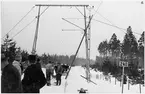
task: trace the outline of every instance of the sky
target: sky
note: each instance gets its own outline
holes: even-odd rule
[[[91,10],[91,14],[95,14],[93,18],[94,19],[102,21],[110,24],[112,23],[117,26],[126,29],[130,26],[132,27],[132,31],[141,34],[145,28],[145,5],[141,4],[141,0],[132,0],[122,1],[118,0],[110,1],[103,0],[91,1],[81,1],[83,0],[77,1],[33,1],[35,0],[27,1],[7,1],[7,0],[1,2],[1,37],[2,37],[11,30],[20,19],[36,4],[86,4],[90,6],[94,6],[95,7]],[[83,17],[79,11],[74,7],[50,7],[41,15],[40,20],[38,34],[37,46],[36,49],[38,55],[45,53],[63,55],[74,55],[77,49],[83,35],[83,31],[81,31],[76,27],[70,24],[63,20],[61,19],[64,18],[81,18],[79,19],[66,19],[78,25],[83,28],[84,28],[84,22]],[[107,39],[109,41],[114,32],[116,34],[118,39],[122,41],[124,37],[125,33],[119,29],[100,23],[96,21],[92,20],[91,25],[91,59],[95,59],[96,55],[99,55],[97,48],[98,48],[99,43]],[[36,20],[26,28],[23,31],[13,38],[16,42],[18,47],[20,47],[25,50],[27,50],[31,54],[37,20],[36,22]],[[34,7],[32,11],[24,18],[20,24],[19,24],[9,33],[10,37],[12,37],[17,34],[17,33],[29,23],[33,20],[38,13],[38,7]],[[86,53],[85,46],[85,42],[84,40],[77,56],[80,57],[84,57],[85,59]],[[79,31],[62,31],[62,29],[75,29]],[[134,34],[137,39],[137,41],[140,37],[140,35]],[[98,11],[102,16],[95,12],[100,4]],[[83,8],[77,8],[82,12],[83,12]],[[41,12],[46,8],[47,7],[42,7]],[[89,15],[89,11],[87,9],[87,16]],[[106,19],[102,18],[105,17]]]

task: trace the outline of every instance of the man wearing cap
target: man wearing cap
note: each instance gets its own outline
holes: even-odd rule
[[[36,55],[29,55],[28,57],[30,65],[27,67],[24,73],[24,77],[22,81],[23,89],[24,93],[39,93],[41,88],[46,84],[46,79],[43,72],[41,72],[43,71],[39,69],[36,64]]]
[[[1,93],[21,93],[22,91],[21,78],[19,72],[16,68],[16,67],[13,66],[11,62],[10,64],[7,59],[3,53],[1,56],[1,63],[2,67],[1,65],[2,70],[1,83]]]

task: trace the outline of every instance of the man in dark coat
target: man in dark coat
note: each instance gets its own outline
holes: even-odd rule
[[[35,63],[36,61],[36,55],[29,55],[29,57],[28,58],[31,65],[27,67],[24,73],[24,77],[22,81],[23,87],[24,94],[25,93],[39,93],[41,88],[46,84],[46,79],[44,75],[44,74],[41,69],[39,69]]]
[[[13,66],[12,63],[8,63],[8,61],[4,54],[1,55],[1,60],[2,68],[1,66],[2,70],[1,83],[1,93],[21,93],[22,91],[21,78],[19,72],[16,68],[16,67]]]
[[[61,85],[61,78],[63,70],[63,69],[60,63],[59,62],[57,66],[56,77],[56,81],[57,79],[56,85]]]

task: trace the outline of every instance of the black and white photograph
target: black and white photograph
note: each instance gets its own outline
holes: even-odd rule
[[[72,0],[5,0],[1,0],[0,8],[1,10],[1,77],[1,93],[31,93],[64,94],[72,93],[73,94],[145,94],[144,75],[144,48],[145,44],[144,40],[145,24],[145,0]]]

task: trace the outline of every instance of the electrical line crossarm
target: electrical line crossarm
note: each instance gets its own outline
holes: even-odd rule
[[[88,7],[90,5],[64,5],[66,4],[62,5],[64,4],[59,5],[55,4],[57,5],[51,4],[37,4],[34,6],[49,6],[53,7],[51,6],[57,7],[55,6],[62,7]]]
[[[84,29],[77,25],[63,18],[62,19],[71,24],[83,30],[84,30]]]

